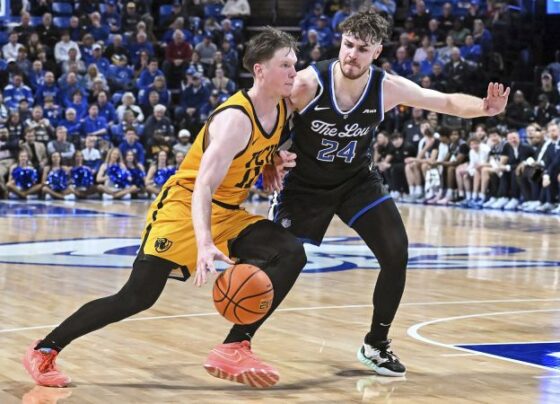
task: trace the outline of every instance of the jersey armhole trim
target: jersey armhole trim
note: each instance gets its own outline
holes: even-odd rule
[[[316,66],[317,65],[311,65],[313,73],[315,74],[319,87],[319,92],[298,114],[302,115],[306,112],[307,112],[310,107],[314,106],[322,95],[324,91],[324,85],[320,74]]]
[[[239,152],[234,156],[234,160],[243,154],[247,149],[251,143],[253,139],[254,135],[254,126],[253,121],[250,116],[246,109],[239,105],[229,105],[231,106],[226,106],[220,109],[211,115],[208,119],[206,123],[206,127],[203,135],[202,148],[203,155],[207,147],[207,137],[209,129],[210,124],[214,117],[223,111],[229,109],[235,109],[240,111],[244,113],[248,117],[251,124],[251,134],[246,146]]]
[[[385,71],[381,70],[380,71],[380,75],[381,75],[380,79],[379,88],[379,97],[380,119],[380,124],[384,119],[384,112],[385,114],[384,107],[384,106],[383,84],[386,76],[385,75]]]

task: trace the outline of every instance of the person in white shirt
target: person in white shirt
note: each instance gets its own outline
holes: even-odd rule
[[[250,16],[251,12],[250,7],[248,0],[227,0],[220,13],[228,18],[233,18],[246,17]]]
[[[490,151],[490,147],[484,143],[476,136],[472,136],[468,142],[470,148],[469,157],[469,162],[465,169],[457,171],[457,181],[460,187],[463,186],[466,192],[466,199],[463,201],[462,206],[467,207],[476,202],[477,203],[484,199],[484,196],[479,192],[481,183],[481,176],[480,169],[488,162]]]
[[[69,60],[69,56],[68,54],[70,49],[76,49],[77,53],[76,60],[81,60],[81,55],[78,44],[75,42],[70,40],[70,36],[68,31],[64,31],[61,36],[61,41],[57,42],[54,49],[54,53],[55,59],[58,63],[65,62]]]
[[[95,173],[102,159],[101,154],[99,150],[95,148],[96,136],[87,136],[85,142],[85,148],[81,151],[83,156],[84,164],[90,167]]]
[[[2,52],[5,60],[12,59],[17,59],[19,49],[23,47],[23,45],[17,42],[18,38],[18,34],[16,32],[12,32],[9,36],[9,42],[5,45],[2,48]]]

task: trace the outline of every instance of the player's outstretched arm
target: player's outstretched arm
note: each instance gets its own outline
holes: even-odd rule
[[[416,107],[445,114],[458,116],[464,118],[472,118],[484,116],[492,116],[500,113],[505,109],[510,91],[510,88],[504,88],[504,84],[494,83],[489,83],[486,98],[480,98],[469,95],[458,93],[448,94],[433,90],[420,87],[415,83],[405,78],[395,75],[387,74],[383,84],[384,102],[384,108],[386,112],[398,105],[404,105],[412,107]]]
[[[192,198],[192,216],[198,250],[196,274],[193,281],[199,287],[207,281],[207,272],[216,272],[214,265],[214,260],[220,260],[232,264],[234,263],[214,245],[211,233],[211,214],[212,196],[225,177],[233,160],[238,153],[245,149],[251,137],[252,127],[249,118],[241,111],[234,109],[229,109],[217,114],[210,124],[205,141],[206,147],[200,165]]]

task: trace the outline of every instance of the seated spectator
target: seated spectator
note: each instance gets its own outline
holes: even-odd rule
[[[137,11],[135,2],[129,1],[131,2],[126,3],[126,8],[123,9],[121,21],[122,32],[126,35],[131,35],[135,30],[136,26],[140,20],[140,15]]]
[[[144,167],[137,159],[137,155],[135,155],[133,150],[129,150],[123,154],[124,158],[124,163],[126,168],[130,174],[130,183],[137,188],[133,192],[132,190],[131,195],[136,196],[140,193],[145,193],[145,177],[146,175]]]
[[[221,28],[219,32],[219,37],[215,43],[222,43],[225,41],[229,42],[233,48],[239,47],[241,50],[243,47],[243,39],[241,33],[233,28],[232,21],[227,18],[221,21]]]
[[[322,15],[316,22],[312,28],[317,32],[318,40],[319,45],[327,50],[331,46],[333,39],[333,33],[330,27],[330,19],[326,15]]]
[[[437,54],[440,61],[443,65],[447,64],[451,59],[451,55],[453,50],[456,46],[453,38],[450,34],[446,38],[446,45],[437,49]]]
[[[420,71],[422,75],[431,75],[433,72],[433,68],[434,64],[439,63],[439,59],[438,58],[435,50],[433,46],[429,46],[426,51],[426,57],[420,64]]]
[[[154,50],[152,43],[148,42],[147,35],[145,32],[141,31],[136,34],[136,41],[130,45],[131,63],[135,64],[139,61],[141,52],[145,51],[151,59],[155,55]]]
[[[65,108],[72,108],[76,111],[77,119],[81,121],[87,116],[88,110],[88,105],[87,101],[80,90],[76,90],[72,95],[71,101],[67,99],[64,104]]]
[[[50,156],[55,152],[60,153],[62,158],[62,165],[71,165],[74,157],[75,149],[74,144],[67,141],[67,130],[64,126],[60,126],[56,128],[56,139],[49,142],[47,146],[47,151]]]
[[[153,86],[153,83],[156,77],[165,75],[158,67],[158,60],[154,58],[151,58],[147,67],[147,68],[142,71],[138,80],[137,81],[137,85],[139,89],[146,90],[151,90]]]
[[[453,27],[447,34],[452,37],[455,45],[460,45],[464,44],[465,39],[471,32],[469,29],[463,26],[463,20],[459,17],[454,20]]]
[[[548,70],[544,70],[541,74],[541,85],[535,92],[533,104],[537,104],[539,95],[545,94],[552,105],[557,106],[560,102],[560,95],[558,91],[557,86],[554,85],[551,74]]]
[[[193,36],[192,32],[185,28],[185,19],[180,16],[175,19],[171,21],[174,21],[170,25],[169,30],[168,28],[161,39],[162,46],[165,46],[174,40],[173,38],[176,31],[180,31],[183,35],[183,40],[187,43],[191,44],[193,40]]]
[[[172,42],[167,45],[165,52],[165,61],[163,67],[168,83],[174,83],[171,88],[179,88],[180,82],[184,71],[191,59],[192,55],[192,48],[190,44],[185,41],[185,37],[182,31],[176,30],[174,33]]]
[[[428,48],[432,45],[430,45],[430,41],[428,36],[424,35],[421,40],[421,46],[417,48],[414,54],[413,61],[415,61],[419,63],[423,62],[427,57],[428,52]]]
[[[82,76],[86,71],[86,66],[85,62],[78,57],[78,53],[79,49],[75,48],[69,48],[67,55],[66,60],[62,62],[61,67],[62,72],[65,73],[72,71]]]
[[[522,128],[528,125],[529,123],[534,121],[533,111],[531,106],[525,99],[523,92],[520,90],[516,90],[513,96],[513,100],[506,106],[505,112],[506,120],[508,125],[513,128],[518,129]]]
[[[443,197],[435,202],[440,205],[447,205],[459,200],[457,192],[456,169],[468,160],[470,149],[467,143],[461,139],[461,132],[458,130],[449,130],[449,140],[448,149],[446,155],[443,159],[438,159],[437,164],[442,170],[443,187],[445,191],[442,195]],[[442,132],[448,129],[442,128]]]
[[[48,9],[47,12],[39,14],[32,13],[32,15],[42,15],[42,24],[36,27],[36,32],[39,34],[40,42],[47,46],[51,51],[55,48],[56,43],[60,38],[60,32],[58,28],[53,25],[52,13],[51,15]]]
[[[103,56],[102,50],[102,46],[96,42],[92,47],[92,55],[91,59],[85,61],[88,65],[95,64],[97,67],[99,72],[105,75],[108,73],[110,64],[109,60]]]
[[[117,122],[117,116],[116,111],[112,103],[108,99],[108,95],[106,91],[101,91],[97,96],[97,104],[99,111],[99,115],[105,118],[108,126],[111,126]]]
[[[396,54],[396,60],[392,64],[392,69],[399,75],[405,77],[409,76],[412,72],[411,60],[407,56],[406,49],[402,46],[397,49]]]
[[[164,76],[157,76],[154,81],[152,86],[150,90],[140,90],[140,96],[139,103],[141,107],[149,105],[149,101],[148,97],[150,92],[156,92],[158,95],[159,103],[166,106],[170,103],[171,96],[170,92],[167,88],[166,81]]]
[[[483,55],[481,46],[474,43],[473,35],[467,35],[465,38],[465,43],[460,49],[461,56],[463,59],[477,63],[481,63]]]
[[[454,92],[461,91],[465,86],[468,76],[468,68],[466,62],[461,58],[460,50],[456,47],[454,47],[451,54],[451,59],[444,67],[444,73],[447,78],[448,82],[448,88],[450,92]]]
[[[61,200],[70,200],[75,199],[75,195],[73,194],[73,190],[70,186],[69,166],[62,166],[62,161],[60,153],[55,152],[50,155],[50,164],[44,168],[42,176],[42,184],[44,184],[41,189],[44,195],[46,200],[54,199]]]
[[[396,2],[393,0],[373,0],[372,3],[371,7],[377,12],[382,14],[386,14],[388,16],[392,16],[395,14],[396,10]]]
[[[67,136],[70,141],[77,147],[81,147],[81,139],[83,131],[83,127],[82,123],[78,118],[75,108],[67,108],[65,111],[65,118],[59,121],[59,126],[64,126],[67,130]]]
[[[238,73],[239,57],[237,51],[231,45],[229,41],[224,41],[221,48],[222,62],[225,66],[223,71],[227,71],[231,78],[236,78]],[[194,67],[196,71],[203,73],[203,70],[199,70],[199,66],[195,65],[191,62],[188,67]]]
[[[14,74],[11,85],[10,83],[4,88],[3,93],[4,102],[9,109],[18,109],[20,100],[25,98],[30,105],[34,104],[33,103],[33,97],[32,90],[27,86],[23,82],[23,76],[20,74]]]
[[[215,73],[215,77],[211,79],[212,87],[225,94],[233,94],[236,89],[235,83],[231,80],[228,77],[224,76],[224,72],[222,68],[218,68]]]
[[[21,150],[18,155],[17,163],[10,168],[9,177],[8,181],[6,185],[7,190],[17,198],[26,200],[30,196],[39,194],[42,187],[37,171],[31,164],[27,153],[25,150]]]
[[[130,60],[130,54],[128,48],[124,46],[123,41],[122,35],[117,34],[113,36],[112,42],[105,48],[104,56],[109,60],[113,60],[113,56],[118,56],[121,58],[124,56],[126,60]]]
[[[90,64],[87,69],[87,72],[85,76],[85,86],[87,90],[91,92],[95,81],[101,81],[104,90],[108,90],[107,83],[106,79],[104,74],[99,71],[98,67],[94,64]]]
[[[81,55],[78,44],[71,40],[69,30],[63,30],[61,36],[60,41],[57,42],[54,49],[54,56],[57,63],[61,63],[65,62],[69,60],[69,49],[76,49],[75,56],[75,60],[81,60]]]
[[[479,203],[474,207],[479,208],[487,208],[494,204],[498,200],[499,186],[499,175],[501,175],[501,171],[499,168],[501,157],[506,142],[502,137],[499,131],[495,128],[488,129],[488,138],[486,143],[490,148],[489,158],[487,163],[479,166],[481,182],[479,197]]]
[[[102,23],[101,16],[99,12],[95,11],[88,15],[90,20],[89,25],[86,30],[93,36],[95,41],[100,41],[105,42],[108,40],[110,33],[109,27]]]
[[[46,97],[50,97],[57,102],[60,102],[60,91],[56,83],[55,78],[53,72],[47,71],[45,74],[43,84],[38,86],[34,97],[37,104],[42,105]]]
[[[225,4],[221,11],[222,15],[228,18],[245,18],[250,16],[251,14],[250,6],[248,0],[226,0]]]
[[[84,119],[83,124],[83,131],[85,132],[85,136],[94,136],[98,138],[102,138],[106,140],[110,140],[110,134],[108,130],[108,125],[107,121],[104,117],[99,115],[99,110],[97,104],[91,104],[88,109],[88,116]]]
[[[9,109],[8,108],[5,104],[4,102],[2,93],[0,91],[0,128],[5,126],[8,120],[9,113]]]
[[[24,132],[24,125],[21,120],[19,111],[18,110],[10,112],[8,120],[6,127],[9,133],[9,137],[12,139],[22,139]]]
[[[144,121],[144,116],[141,109],[138,105],[134,105],[136,101],[134,95],[130,92],[128,92],[123,94],[121,101],[122,105],[118,106],[116,111],[119,122],[123,121],[123,116],[126,111],[130,111],[134,114],[134,118],[135,122],[139,122],[139,123]]]
[[[215,43],[212,42],[213,36],[210,32],[204,35],[203,41],[196,45],[195,50],[199,54],[200,58],[200,62],[207,68],[212,65],[214,59],[214,55],[217,51],[217,47]]]
[[[146,100],[142,100],[142,104],[141,106],[144,116],[149,116],[153,114],[153,109],[154,109],[156,105],[160,104],[159,99],[160,101],[160,97],[158,92],[153,90],[149,92],[147,99],[147,103],[146,104]]]
[[[429,22],[431,18],[431,14],[429,10],[427,10],[424,0],[416,0],[416,10],[412,13],[412,17],[414,22],[414,27],[419,30],[426,30]]]
[[[44,117],[43,108],[38,105],[33,108],[31,117],[24,122],[25,128],[30,128],[34,129],[35,136],[40,141],[45,142],[53,138],[54,132],[54,128],[48,119]]]
[[[444,45],[445,36],[443,31],[439,28],[440,22],[436,19],[432,19],[429,21],[428,28],[426,35],[429,40],[430,46],[434,47],[439,47]]]
[[[474,43],[480,45],[482,49],[483,54],[488,54],[492,51],[493,47],[493,39],[491,34],[489,30],[485,26],[484,22],[480,19],[475,19],[473,25],[473,33]]]
[[[202,75],[197,72],[192,77],[192,83],[186,86],[181,93],[180,105],[175,112],[175,118],[179,121],[187,116],[193,119],[197,116],[202,105],[208,100],[209,92],[207,88],[202,85]]]
[[[102,16],[102,24],[107,27],[108,27],[111,34],[118,34],[121,29],[121,17],[119,11],[117,7],[117,0],[109,0],[105,2],[106,4],[106,9]],[[113,55],[109,56],[109,58]]]
[[[560,81],[560,50],[556,50],[554,56],[554,61],[547,65],[546,70],[550,72],[552,74],[554,82],[559,83]]]
[[[94,136],[87,136],[85,140],[85,148],[81,152],[83,156],[83,163],[88,167],[95,173],[96,173],[100,166],[102,162],[101,153],[96,147],[95,149],[96,139]]]
[[[18,36],[17,32],[11,32],[8,37],[8,42],[2,48],[2,53],[5,59],[17,59],[18,51],[24,46],[20,43],[18,43]]]
[[[387,151],[387,155],[385,161],[389,166],[387,171],[389,183],[389,187],[392,196],[396,201],[409,192],[405,171],[405,162],[411,158],[416,157],[416,149],[410,144],[405,143],[403,136],[400,132],[395,132],[390,138],[390,144]]]
[[[31,17],[30,13],[26,11],[21,11],[21,20],[20,24],[14,27],[12,31],[13,32],[17,33],[18,37],[18,42],[23,44],[27,43],[30,37],[35,31],[35,27],[32,26],[31,21]]]
[[[93,196],[98,193],[97,185],[95,183],[95,171],[85,164],[84,154],[79,150],[75,152],[74,164],[70,171],[70,177],[72,182],[71,187],[76,198],[83,199]],[[99,162],[101,158],[99,154]]]
[[[412,72],[407,78],[411,81],[415,82],[416,84],[420,85],[423,75],[421,74],[420,67],[421,66],[419,62],[412,62],[411,67],[412,65]]]
[[[40,60],[35,60],[32,65],[31,70],[29,73],[28,78],[31,87],[33,91],[36,91],[38,87],[44,83],[44,77],[46,73]]]
[[[187,129],[181,129],[178,134],[177,139],[178,137],[178,141],[173,147],[173,154],[177,155],[179,153],[183,153],[183,155],[187,155],[192,145],[191,140],[191,132]]]
[[[214,77],[217,69],[222,69],[224,75],[228,77],[229,78],[233,78],[232,73],[228,65],[224,63],[223,59],[223,55],[221,51],[218,51],[215,53],[213,65],[208,68],[208,77]]]
[[[100,167],[96,177],[99,191],[103,193],[103,199],[130,199],[130,194],[137,192],[138,188],[130,183],[131,179],[130,174],[126,168],[121,154],[118,148],[112,148],[107,154],[105,161]]]
[[[170,176],[172,172],[168,157],[168,153],[164,150],[160,150],[157,154],[155,161],[153,161],[148,170],[145,180],[146,190],[149,194],[156,195],[160,193],[162,187]]]
[[[124,140],[119,144],[119,149],[122,155],[126,155],[127,151],[132,151],[136,159],[140,164],[144,164],[145,160],[145,152],[144,148],[140,142],[138,141],[138,137],[136,133],[133,128],[128,128],[125,133]]]
[[[48,157],[45,143],[36,141],[35,130],[30,127],[25,129],[25,141],[20,143],[20,149],[26,151],[29,159],[33,167],[37,169],[39,173],[43,172],[43,168],[48,164]]]
[[[123,55],[115,54],[112,58],[112,63],[109,68],[108,84],[113,92],[120,91],[128,91],[134,89],[134,72],[127,64],[127,58]]]
[[[549,101],[547,95],[543,93],[539,95],[537,99],[538,103],[535,107],[534,112],[535,122],[540,125],[544,126],[549,123],[553,119],[559,117],[558,110]]]
[[[204,76],[205,69],[204,65],[200,62],[200,56],[198,52],[193,50],[191,62],[190,63],[185,71],[185,74],[190,74],[191,76],[195,73],[197,72]],[[184,88],[183,84],[181,88]]]
[[[84,34],[84,28],[81,24],[79,18],[76,16],[71,16],[69,25],[68,30],[70,37],[71,41],[79,42],[82,38]]]
[[[484,200],[480,193],[481,168],[487,164],[489,158],[490,148],[487,144],[481,142],[481,140],[476,136],[470,136],[468,143],[470,149],[469,154],[469,162],[465,167],[461,166],[457,169],[456,175],[458,186],[460,196],[462,191],[460,190],[465,189],[465,200],[463,201],[461,206],[468,207],[474,207]]]
[[[170,151],[172,143],[175,143],[174,128],[169,118],[165,116],[166,107],[160,104],[154,108],[154,114],[147,119],[144,129],[145,136],[147,147],[148,155],[152,157],[156,154],[155,149],[159,149],[161,144],[163,143],[167,144],[166,151]]]
[[[48,119],[52,127],[56,127],[61,119],[61,109],[59,105],[55,103],[53,97],[47,95],[44,100],[43,107],[43,113],[44,117]]]

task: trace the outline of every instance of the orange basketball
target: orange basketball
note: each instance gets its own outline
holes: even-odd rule
[[[255,266],[247,264],[239,264],[228,268],[218,276],[214,284],[213,291],[213,296],[214,304],[218,312],[229,321],[238,324],[252,324],[265,316],[271,307],[274,294],[272,283],[267,274],[259,268]]]

